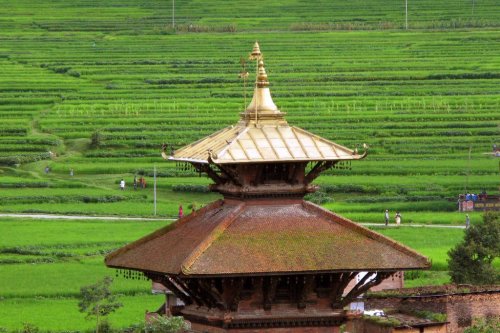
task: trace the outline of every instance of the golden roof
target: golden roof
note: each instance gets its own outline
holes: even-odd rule
[[[240,163],[248,163],[308,161],[329,161],[361,159],[367,154],[359,155],[356,150],[352,150],[318,136],[300,128],[289,125],[283,117],[284,115],[273,102],[269,88],[269,83],[259,45],[255,43],[250,59],[257,60],[257,72],[254,92],[252,100],[246,109],[241,115],[241,120],[235,125],[226,128],[178,150],[167,159],[171,160],[198,163],[208,163],[212,162],[217,164]]]

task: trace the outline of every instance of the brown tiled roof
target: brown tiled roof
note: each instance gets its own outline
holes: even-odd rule
[[[276,199],[243,201],[227,200],[214,203],[180,220],[171,226],[159,230],[106,256],[106,264],[111,267],[172,274],[197,275],[230,275],[273,274],[321,271],[356,271],[421,269],[431,267],[428,259],[408,248],[379,234],[358,225],[353,222],[306,201],[285,199],[281,200]]]

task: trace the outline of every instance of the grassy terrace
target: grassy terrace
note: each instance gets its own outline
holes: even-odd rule
[[[39,176],[47,164],[55,175],[66,176],[72,167],[79,176],[109,175],[112,187],[117,178],[126,177],[129,184],[134,173],[144,173],[150,177],[155,162],[161,176],[195,176],[159,159],[159,148],[163,142],[179,147],[236,122],[244,105],[244,85],[237,78],[240,56],[244,56],[255,38],[262,44],[275,102],[287,115],[289,122],[351,148],[366,143],[371,147],[369,158],[352,165],[352,170],[334,170],[319,181],[320,185],[348,182],[362,186],[372,181],[379,182],[377,192],[357,198],[358,203],[373,203],[373,196],[398,197],[393,201],[410,201],[405,207],[405,211],[452,209],[457,194],[467,186],[471,192],[497,192],[498,161],[487,154],[499,136],[499,81],[498,32],[487,30],[398,32],[397,31],[217,33],[182,33],[170,35],[153,34],[135,35],[86,32],[7,32],[2,37],[3,72],[0,77],[1,113],[0,162],[15,169],[4,169],[4,175],[14,177],[23,169]],[[353,205],[337,192],[330,208],[350,212]],[[27,210],[21,201],[11,206],[5,201],[2,208],[11,211]],[[388,176],[400,176],[398,189],[385,186]],[[98,150],[90,147],[92,134],[101,136]],[[427,204],[412,207],[409,196]],[[380,212],[386,205],[371,205],[373,211]],[[374,220],[373,216],[366,215],[361,220]],[[414,182],[429,184],[415,188]],[[28,209],[46,209],[33,206],[33,200]],[[14,196],[3,190],[1,196]],[[81,213],[94,213],[81,207]],[[248,99],[252,89],[247,87]]]
[[[351,170],[331,170],[317,180],[322,190],[309,199],[358,222],[383,222],[383,210],[402,211],[403,224],[464,224],[464,216],[456,211],[456,195],[464,191],[498,193],[499,161],[490,155],[493,143],[500,144],[500,56],[500,7],[497,0],[465,1],[454,0],[409,2],[409,31],[405,31],[404,1],[262,1],[229,3],[225,1],[176,1],[176,30],[172,29],[172,1],[108,0],[99,2],[83,0],[0,1],[0,212],[135,216],[153,216],[153,167],[158,171],[158,217],[175,217],[180,203],[188,213],[193,203],[197,208],[220,197],[206,191],[209,180],[161,160],[159,152],[162,142],[177,148],[234,123],[252,95],[251,83],[246,89],[237,76],[241,70],[239,57],[246,57],[256,39],[260,41],[275,103],[286,113],[288,122],[351,148],[367,143],[371,147],[368,158],[353,164]],[[16,330],[28,321],[46,330],[84,330],[92,327],[77,311],[75,297],[81,285],[93,283],[100,277],[114,273],[102,265],[102,255],[169,222],[66,221],[1,218],[0,223],[0,329]],[[407,286],[447,283],[446,252],[463,237],[460,229],[403,228],[375,229],[422,252],[434,261],[432,271],[408,275]],[[148,282],[118,279],[114,285],[126,307],[111,318],[114,325],[123,327],[142,320],[144,309],[155,310],[163,300],[151,295]],[[135,191],[130,187],[134,174],[145,176],[148,188]],[[122,192],[117,189],[120,178],[127,180],[127,189]],[[482,219],[479,213],[472,213],[472,224]],[[99,147],[91,147],[91,137],[98,138]],[[254,64],[248,64],[252,80]]]
[[[21,221],[17,219],[0,218],[0,294],[2,298],[0,302],[0,326],[10,329],[19,328],[27,321],[47,330],[80,330],[91,329],[93,322],[85,321],[84,315],[77,312],[77,297],[80,286],[89,284],[106,275],[115,275],[114,271],[106,268],[103,264],[103,255],[113,249],[125,244],[169,223],[164,221],[103,221],[26,219]],[[433,270],[416,274],[410,274],[406,282],[407,286],[418,286],[424,284],[441,284],[449,281],[446,271],[446,251],[461,239],[464,230],[456,229],[428,229],[420,228],[416,234],[414,229],[405,228],[391,229],[377,228],[376,230],[417,249],[432,259],[434,264]],[[150,295],[150,285],[149,281],[125,279],[119,275],[115,278],[114,287],[125,307],[109,318],[114,326],[122,327],[142,321],[145,309],[156,310],[165,299],[161,296]]]

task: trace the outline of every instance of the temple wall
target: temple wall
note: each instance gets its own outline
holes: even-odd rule
[[[362,319],[356,319],[352,321],[349,321],[346,325],[345,333],[447,333],[446,326],[445,324],[437,326],[427,327],[421,327],[417,328],[405,327],[398,328],[381,326]]]
[[[194,323],[193,322],[192,327],[190,332],[197,333],[340,333],[340,327],[306,327],[284,328],[266,328],[244,329],[226,329],[213,327]]]
[[[469,293],[453,294],[433,295],[417,297],[399,298],[368,299],[365,304],[367,309],[376,309],[393,308],[405,311],[406,310],[424,310],[439,313],[445,313],[449,322],[447,333],[462,333],[465,329],[471,325],[474,318],[500,317],[500,290],[495,291],[477,292]]]

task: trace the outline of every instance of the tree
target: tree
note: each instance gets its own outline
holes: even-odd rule
[[[112,294],[110,287],[113,281],[112,277],[106,276],[104,279],[92,285],[81,287],[80,292],[80,296],[81,300],[78,304],[80,312],[87,313],[86,318],[89,319],[95,316],[96,322],[96,333],[100,332],[99,331],[101,317],[105,317],[115,311],[123,305],[116,300],[116,296]]]
[[[448,252],[449,257],[448,262],[451,278],[454,283],[483,284],[494,284],[500,282],[500,273],[492,265],[493,260],[500,256],[500,213],[496,212],[486,212],[483,217],[483,222],[466,229],[464,240]]]

